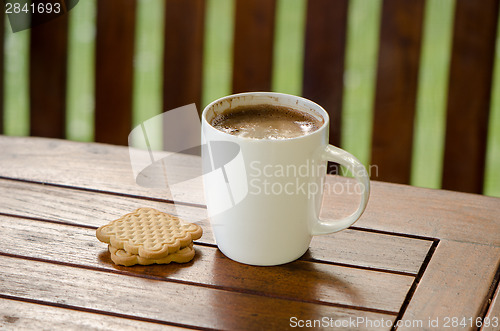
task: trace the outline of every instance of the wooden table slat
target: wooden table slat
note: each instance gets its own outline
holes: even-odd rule
[[[439,326],[443,330],[447,318],[475,318],[479,316],[481,308],[485,301],[500,261],[500,247],[494,247],[487,245],[478,245],[453,241],[442,240],[434,253],[418,287],[407,309],[402,322],[409,321],[422,321],[427,324],[429,319],[433,320],[438,319]],[[399,328],[403,330],[412,328]]]
[[[377,229],[390,232],[403,233],[410,235],[416,235],[474,243],[500,245],[500,224],[497,220],[500,213],[500,199],[498,198],[448,191],[412,187],[405,185],[376,182],[372,181],[370,199],[365,212],[355,226],[370,229]],[[345,210],[354,210],[358,202],[350,194],[325,194],[324,203],[329,207],[325,212],[325,217],[338,217],[339,213]],[[350,179],[335,178],[336,182]]]
[[[500,199],[465,193],[429,189],[372,181],[370,199],[367,210],[355,226],[378,230],[462,241],[500,245],[500,223],[494,221],[500,213]],[[169,198],[165,189],[146,188],[136,185],[131,168],[128,148],[101,144],[89,144],[60,140],[9,137],[1,136],[0,141],[0,149],[2,153],[0,160],[0,177],[7,177],[99,190],[116,193],[165,200]],[[347,191],[354,186],[352,180],[336,176],[327,176],[326,184],[331,188],[325,191],[324,208],[324,217],[332,217],[352,212],[358,202]],[[203,191],[198,187],[182,197],[184,202],[204,205]],[[184,156],[182,165],[188,170],[196,164],[195,157]],[[426,208],[421,208],[419,204],[425,204]]]
[[[296,301],[209,288],[191,286],[180,283],[154,282],[150,279],[135,277],[124,277],[123,275],[23,259],[0,256],[0,266],[2,270],[2,279],[16,279],[16,282],[0,282],[0,292],[5,294],[27,299],[53,302],[59,304],[99,310],[185,325],[222,329],[249,329],[264,325],[271,329],[290,326],[290,317],[299,316],[303,319],[320,319],[326,316],[337,319],[355,318],[359,316],[375,320],[394,320],[395,316]],[[135,312],[130,309],[130,300],[141,310]],[[228,307],[231,307],[232,314],[228,314]]]
[[[0,327],[81,326],[116,325],[131,329],[144,325],[223,329],[274,329],[297,326],[293,321],[316,323],[316,327],[337,321],[346,323],[348,329],[391,329],[394,323],[398,330],[411,329],[437,330],[445,328],[446,319],[496,318],[499,313],[500,223],[500,199],[472,194],[425,189],[373,181],[369,205],[361,218],[352,228],[335,234],[314,237],[308,252],[297,261],[277,267],[253,267],[231,261],[218,251],[206,215],[201,180],[192,180],[175,200],[185,205],[183,216],[199,222],[206,232],[195,246],[197,254],[193,262],[183,265],[120,267],[111,263],[106,246],[95,238],[95,228],[139,207],[148,206],[168,212],[175,212],[172,196],[163,188],[142,187],[136,184],[132,172],[128,147],[80,143],[52,139],[0,137],[0,231],[4,239],[0,252],[0,307],[7,307],[0,318]],[[327,175],[321,218],[336,219],[352,212],[359,201],[352,179]],[[176,155],[172,156],[172,168],[179,177],[193,177],[198,171],[199,157]],[[32,311],[22,312],[22,307],[32,307]],[[155,159],[162,158],[163,154],[155,152]]]
[[[116,218],[137,208],[146,206],[156,208],[165,212],[176,213],[172,204],[105,194],[99,194],[77,190],[57,188],[46,185],[19,182],[0,179],[0,213],[8,214],[93,227],[101,226]],[[406,274],[416,274],[432,242],[402,237],[352,230],[347,230],[334,234],[314,238],[306,258],[340,264],[351,264],[356,261],[355,265],[362,267],[396,272]],[[206,209],[192,207],[185,210],[189,220],[202,220],[199,224],[204,228],[204,234],[200,242],[215,244],[210,225],[206,217]],[[22,199],[21,205],[18,199]]]
[[[297,261],[292,264],[270,268],[261,268],[233,263],[214,247],[195,245],[197,255],[192,263],[185,265],[173,264],[169,265],[124,267],[116,266],[111,262],[106,244],[99,242],[95,237],[95,230],[86,228],[0,216],[0,232],[9,233],[9,237],[0,249],[0,253],[14,255],[113,271],[117,270],[139,276],[187,282],[197,286],[210,286],[233,291],[286,298],[303,301],[348,306],[397,313],[415,277],[304,261]],[[315,284],[309,284],[304,280],[316,278]],[[38,229],[35,235],[29,231],[34,228]],[[68,252],[78,252],[78,254],[68,254]],[[379,297],[378,293],[387,293]]]
[[[71,309],[63,309],[59,306],[44,305],[39,302],[26,302],[2,298],[0,296],[0,328],[22,330],[33,329],[34,325],[38,330],[85,330],[94,329],[97,325],[99,329],[108,330],[114,329],[125,330],[148,330],[157,331],[165,330],[165,325],[126,318],[87,311]],[[169,324],[169,328],[173,329],[184,330],[184,328],[176,327]],[[46,318],[50,315],[50,319]]]

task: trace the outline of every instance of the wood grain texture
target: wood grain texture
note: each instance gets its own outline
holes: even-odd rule
[[[383,3],[382,12],[374,111],[373,123],[371,164],[377,165],[379,170],[378,180],[400,183],[409,183],[413,140],[413,131],[421,40],[424,5],[424,0],[407,1],[393,0],[385,0]]]
[[[118,269],[124,273],[144,277],[152,277],[166,281],[180,281],[197,286],[220,288],[241,293],[252,293],[256,295],[270,296],[293,300],[340,306],[347,306],[357,309],[383,311],[396,315],[415,277],[305,261],[298,261],[285,265],[272,268],[262,268],[239,264],[227,258],[213,246],[195,245],[196,255],[193,261],[187,264],[123,267],[114,265],[110,259],[106,244],[99,242],[96,238],[94,229],[9,217],[0,216],[0,228],[3,233],[9,233],[0,252],[9,254],[113,271]],[[314,284],[306,284],[311,278],[316,280]],[[36,235],[33,235],[33,228],[37,228]],[[75,254],[66,254],[69,250]],[[386,293],[383,297],[378,293]]]
[[[205,6],[205,0],[167,0],[165,8],[165,32],[164,55],[164,66],[163,109],[165,111],[196,102],[197,109],[201,110],[201,94],[204,26]]]
[[[175,214],[176,210],[172,204],[135,198],[95,193],[36,184],[0,180],[0,213],[7,215],[18,215],[23,217],[58,222],[86,227],[96,228],[138,208],[147,206],[166,212]],[[429,241],[415,239],[354,230],[346,230],[340,233],[314,238],[309,250],[303,259],[309,261],[315,261],[340,265],[348,265],[359,268],[371,269],[410,275],[416,275],[430,247]],[[184,210],[182,217],[190,221],[198,221],[204,230],[204,235],[198,242],[215,246],[215,240],[209,223],[206,219],[206,209],[192,207]]]
[[[64,15],[45,23],[36,26],[31,29],[30,40],[29,66],[30,110],[30,135],[57,138],[64,138],[66,135],[65,131],[66,105],[66,92],[68,29],[68,15]]]
[[[136,207],[147,205],[167,211],[173,207],[163,191],[139,187],[132,176],[126,176],[130,161],[127,147],[78,143],[53,139],[0,137],[0,230],[7,242],[0,249],[0,300],[15,298],[17,302],[34,303],[89,313],[97,313],[167,325],[224,329],[284,328],[290,326],[290,318],[319,319],[326,316],[338,320],[363,317],[373,321],[383,319],[392,323],[401,316],[403,322],[438,318],[442,326],[445,317],[476,317],[494,313],[499,309],[492,291],[500,264],[500,221],[500,199],[465,193],[415,188],[404,185],[373,182],[370,202],[364,215],[354,227],[336,234],[314,238],[309,251],[299,260],[286,265],[269,268],[244,266],[229,260],[217,251],[206,219],[200,222],[207,231],[196,247],[197,255],[193,261],[183,266],[176,265],[126,268],[112,265],[104,246],[94,238],[95,228]],[[352,179],[328,176],[321,217],[329,219],[349,214],[358,203]],[[197,204],[190,207],[192,217],[204,218],[203,202],[198,194],[202,187],[194,183],[184,197]],[[196,162],[193,157],[174,160],[189,173]],[[422,267],[415,279],[415,272],[401,272],[402,266],[414,268],[409,261],[415,258]],[[354,329],[370,328],[365,322]],[[488,312],[485,307],[489,299],[493,299]],[[346,186],[340,191],[336,183]],[[398,306],[403,308],[396,317]]]
[[[476,193],[482,193],[484,176],[487,132],[494,60],[499,7],[499,0],[488,0],[479,2],[470,0],[459,0],[456,5],[449,81],[445,145],[442,184],[443,188],[453,190]]]
[[[95,329],[110,330],[114,329],[127,330],[150,330],[157,331],[165,330],[165,325],[107,315],[103,312],[98,312],[82,311],[37,303],[26,302],[8,299],[0,298],[0,328],[20,330],[29,330],[34,328],[44,330],[84,330]],[[169,325],[171,329],[184,329]],[[50,319],[46,318],[50,315]]]
[[[25,179],[38,177],[41,181],[86,188],[97,190],[112,191],[125,194],[135,194],[142,191],[141,195],[154,197],[163,200],[172,199],[170,193],[163,187],[150,188],[137,185],[132,169],[128,148],[103,144],[89,144],[59,140],[47,140],[40,138],[44,146],[48,148],[44,151],[40,150],[37,141],[29,138],[19,138],[3,136],[0,139],[0,148],[2,155],[0,171],[6,175],[10,173],[16,177]],[[178,163],[178,167],[172,170],[173,174],[180,173],[183,168],[187,171],[201,166],[199,160],[192,156],[178,154],[181,158]],[[185,195],[183,202],[198,204],[205,199],[202,190],[193,188],[190,195]],[[66,170],[70,168],[79,175],[75,176]],[[32,171],[36,165],[43,167],[39,171]],[[160,151],[157,155],[167,155]]]
[[[498,219],[500,212],[500,199],[492,197],[456,192],[429,189],[372,181],[371,186],[371,195],[366,211],[355,225],[363,228],[439,238],[459,240],[464,242],[500,245],[500,223]],[[1,136],[0,141],[1,158],[0,163],[0,176],[10,177],[60,185],[66,185],[95,190],[147,197],[164,201],[169,198],[164,189],[144,188],[136,184],[131,170],[128,148],[101,144],[89,144],[52,139],[11,137]],[[354,181],[337,176],[327,176],[322,217],[333,218],[348,215],[355,210],[359,197],[355,196]],[[204,199],[202,190],[193,186],[193,190],[183,197],[183,201],[203,205]],[[193,158],[183,157],[179,164],[186,169],[192,166]]]
[[[402,323],[406,320],[410,321],[419,320],[423,321],[425,327],[419,329],[428,330],[436,330],[427,325],[428,321],[438,318],[441,329],[445,322],[445,317],[471,318],[475,319],[479,314],[500,261],[500,247],[494,247],[487,245],[478,245],[447,240],[443,240],[439,244],[419,284],[403,318]],[[412,329],[402,327],[401,330]]]
[[[235,10],[235,20],[233,50],[233,66],[232,89],[233,93],[253,91],[271,91],[271,85],[274,35],[276,0],[237,0]]]
[[[97,1],[97,18],[96,47],[95,52],[96,56],[95,95],[95,141],[121,145],[127,145],[132,123],[133,62],[134,54],[136,0],[108,0],[104,1]]]
[[[355,318],[361,316],[372,319],[394,319],[394,316],[339,308],[330,306],[243,293],[236,293],[224,290],[189,285],[182,283],[152,281],[151,279],[101,271],[77,268],[69,266],[21,259],[12,257],[0,256],[0,265],[2,269],[2,278],[9,281],[0,283],[0,293],[26,299],[46,301],[88,309],[103,310],[113,313],[135,316],[176,325],[193,326],[221,329],[254,329],[264,325],[270,329],[283,328],[290,325],[290,317],[295,316],[302,319],[320,319],[325,316],[337,319]],[[119,286],[104,286],[112,283]],[[228,307],[231,307],[231,314],[228,314]],[[133,307],[140,307],[139,311]]]
[[[496,198],[464,193],[413,187],[397,184],[391,184],[372,181],[370,197],[367,207],[363,215],[354,226],[369,229],[400,233],[405,233],[409,235],[424,236],[433,238],[455,240],[465,242],[500,246],[500,222],[497,216],[500,212],[500,199]],[[332,192],[324,196],[324,202],[328,207],[324,212],[324,218],[336,218],[347,215],[357,208],[357,202],[354,197],[355,193],[347,194],[336,194]],[[355,181],[336,177],[337,183],[344,183],[344,192],[348,192],[349,187],[353,187]]]
[[[343,92],[345,47],[346,39],[348,0],[339,1],[321,0],[308,0],[307,5],[307,12],[304,55],[303,96],[316,102],[326,109],[330,117],[330,143],[341,147],[342,96]]]

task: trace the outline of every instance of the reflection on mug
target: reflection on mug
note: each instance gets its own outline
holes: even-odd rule
[[[145,121],[133,129],[129,135],[129,153],[132,170],[137,184],[145,188],[165,189],[175,205],[175,214],[184,219],[195,222],[202,219],[192,219],[193,215],[186,204],[177,202],[185,200],[184,196],[192,194],[192,187],[199,187],[203,176],[207,182],[222,182],[226,184],[226,190],[221,190],[221,194],[214,198],[215,204],[209,210],[209,216],[213,216],[233,207],[244,199],[248,192],[245,168],[239,145],[233,142],[223,141],[212,141],[201,145],[200,122],[195,104],[191,104],[162,113]],[[203,165],[201,155],[206,155]]]

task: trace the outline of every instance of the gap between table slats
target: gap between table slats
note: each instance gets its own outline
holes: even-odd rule
[[[395,320],[391,330],[396,330],[398,321],[402,320],[403,317],[414,295],[418,285],[420,282],[437,247],[438,247],[439,241],[437,238],[433,243],[426,257],[421,266],[417,276],[416,276],[412,285],[398,314],[396,320]]]

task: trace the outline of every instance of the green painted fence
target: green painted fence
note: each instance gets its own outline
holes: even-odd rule
[[[412,185],[434,188],[440,188],[444,146],[446,99],[450,58],[453,15],[455,0],[428,0],[426,4],[420,66],[411,178]],[[372,115],[376,73],[381,0],[351,0],[349,4],[347,41],[344,80],[342,135],[342,147],[356,155],[365,164],[369,163],[371,143]],[[69,14],[69,45],[67,115],[67,139],[80,141],[93,141],[94,63],[96,0],[82,0]],[[164,0],[138,0],[137,14],[136,45],[134,68],[134,125],[162,112],[162,65]],[[231,93],[231,75],[234,1],[228,0],[208,0],[206,8],[203,85],[202,104]],[[306,0],[278,0],[276,21],[274,63],[272,90],[296,95],[301,93]],[[8,135],[29,135],[28,72],[29,30],[13,33],[6,19],[5,34],[5,96],[4,133]],[[500,197],[500,40],[497,41],[488,137],[484,194]],[[152,142],[159,148],[160,139]]]

